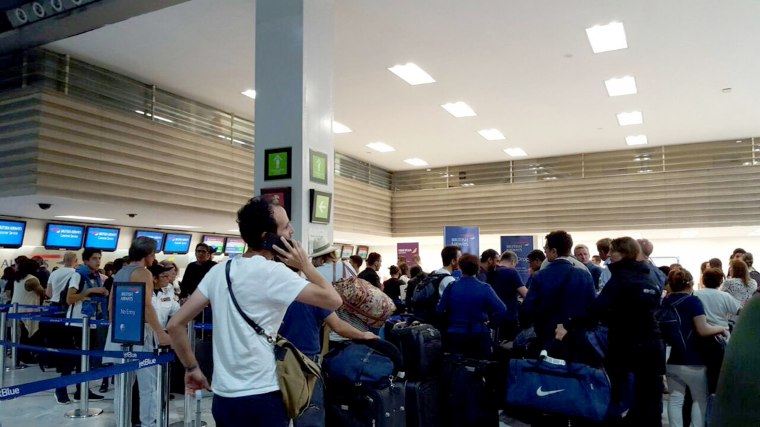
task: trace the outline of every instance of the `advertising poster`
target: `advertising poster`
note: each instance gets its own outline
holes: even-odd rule
[[[405,259],[409,267],[412,267],[416,265],[414,261],[415,256],[419,256],[419,242],[412,242],[408,243],[397,243],[397,259]]]
[[[469,253],[480,257],[479,246],[479,227],[470,227],[448,226],[444,226],[444,245],[455,245],[460,247],[462,254]]]
[[[530,252],[534,249],[533,240],[533,236],[501,236],[501,253],[508,250],[517,253],[518,261],[516,268],[524,284],[527,282],[529,275],[529,265],[527,257]]]

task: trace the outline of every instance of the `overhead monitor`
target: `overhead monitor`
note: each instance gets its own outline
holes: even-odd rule
[[[189,234],[171,233],[167,233],[163,248],[164,254],[187,254],[189,250],[192,236]]]
[[[116,228],[112,228],[88,226],[84,245],[85,249],[98,249],[107,252],[112,252],[117,249],[120,232],[120,229]]]
[[[0,248],[12,248],[10,249],[20,248],[23,244],[24,235],[25,235],[26,222],[22,221],[0,220]]]
[[[228,237],[225,244],[224,251],[225,255],[241,254],[244,253],[245,247],[245,242],[242,238],[232,237]]]
[[[224,251],[225,243],[226,238],[224,236],[206,235],[202,235],[202,241],[207,244],[212,248],[212,253],[216,254],[220,254]]]
[[[135,238],[142,237],[147,237],[152,239],[156,241],[157,245],[156,253],[161,252],[163,248],[164,236],[165,236],[163,232],[154,231],[146,230],[137,230],[135,233]]]
[[[46,226],[44,240],[44,247],[47,249],[79,250],[82,246],[85,227],[80,225],[65,224],[57,223],[48,223]]]

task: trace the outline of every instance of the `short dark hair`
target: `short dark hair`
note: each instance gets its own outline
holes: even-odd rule
[[[94,254],[98,254],[102,255],[102,250],[99,249],[87,248],[83,250],[82,255],[82,260],[84,261],[88,261]]]
[[[628,236],[614,239],[611,244],[611,250],[619,253],[622,257],[622,259],[632,260],[636,260],[642,252],[640,245],[637,241],[630,237],[626,237]]]
[[[394,265],[392,265],[389,269],[389,273],[392,275],[400,274],[400,270],[398,266]]]
[[[484,251],[483,251],[481,255],[480,260],[481,263],[485,263],[490,259],[497,259],[498,261],[499,256],[498,252],[496,250],[492,249],[488,249]]]
[[[507,250],[502,253],[500,259],[501,262],[510,262],[516,265],[517,264],[519,263],[519,259],[517,255],[514,251],[511,251]]]
[[[531,262],[536,260],[540,260],[543,262],[546,258],[545,253],[538,249],[534,249],[536,250],[531,251],[527,256],[528,261]]]
[[[264,239],[261,234],[267,233],[276,234],[278,227],[273,215],[273,205],[268,201],[259,197],[253,197],[237,211],[237,222],[239,226],[240,234],[250,249],[259,251],[263,248]]]
[[[709,266],[712,268],[718,268],[722,270],[722,261],[718,258],[711,258],[708,262]]]
[[[596,242],[597,251],[600,253],[609,253],[609,252],[611,248],[612,239],[608,238],[604,238],[599,240]]]
[[[668,266],[661,266],[657,267],[665,276],[666,277],[668,276],[671,270],[672,269]]]
[[[451,265],[453,261],[457,259],[458,253],[462,249],[458,246],[454,245],[448,245],[443,248],[441,252],[441,256],[442,262],[444,267]]]
[[[416,277],[423,273],[423,272],[422,268],[418,265],[414,265],[416,266],[411,267],[410,272],[410,278]]]
[[[702,277],[702,281],[705,287],[709,288],[714,289],[719,287],[723,281],[724,276],[722,270],[717,268],[708,268],[703,272]]]
[[[742,248],[735,248],[732,253],[732,256],[736,255],[737,253],[746,254],[746,250],[745,250]]]
[[[122,257],[123,258],[118,258],[114,260],[113,265],[114,273],[118,272],[125,264],[129,262],[129,258],[127,257],[126,259]]]
[[[573,245],[573,240],[569,233],[565,231],[561,230],[557,230],[549,233],[545,236],[547,248],[551,248],[556,250],[558,255],[564,257],[569,256]]]
[[[104,271],[111,271],[115,272],[115,269],[114,262],[107,262],[103,268]]]
[[[367,257],[367,265],[371,265],[380,260],[381,260],[381,256],[379,253],[375,252],[371,252]]]
[[[203,242],[199,242],[195,247],[195,251],[196,250],[199,248],[204,248],[211,253],[211,248],[207,243]]]
[[[142,236],[135,238],[130,246],[128,253],[129,261],[135,262],[143,260],[146,257],[150,255],[155,253],[157,246],[157,242],[153,239],[146,236]]]
[[[692,287],[693,283],[693,278],[691,274],[688,270],[684,269],[677,269],[670,272],[667,279],[667,283],[670,288],[671,292],[679,292]]]
[[[480,267],[479,260],[477,256],[470,254],[463,254],[459,259],[458,263],[463,275],[468,276],[474,276],[478,274]]]
[[[745,263],[746,263],[748,267],[752,267],[753,263],[753,257],[752,253],[749,252],[745,252],[743,256],[743,259]]]
[[[27,276],[34,273],[39,269],[39,265],[37,261],[32,259],[27,258],[17,265],[17,280],[23,280]]]
[[[352,255],[348,258],[352,261],[360,268],[364,261],[362,257],[358,255]]]

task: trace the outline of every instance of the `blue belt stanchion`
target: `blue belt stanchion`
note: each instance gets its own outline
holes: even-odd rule
[[[158,365],[157,370],[156,393],[158,414],[157,415],[157,427],[169,427],[169,363]],[[162,355],[167,354],[169,350],[169,346],[160,346],[157,354]]]
[[[19,344],[20,338],[19,319],[11,315],[11,339],[14,344]],[[17,358],[18,352],[16,347],[11,347],[11,370],[21,370],[26,368],[26,366],[19,363]],[[13,312],[18,313],[19,304],[14,302],[13,307]]]
[[[171,423],[170,427],[200,427],[208,425],[201,421],[199,416],[196,423],[192,419],[192,403],[193,397],[186,393],[184,395],[184,420],[180,422]],[[192,319],[188,324],[187,328],[189,341],[191,346],[191,350],[195,355],[196,347],[196,330],[195,323]]]
[[[70,418],[88,418],[100,415],[104,410],[100,408],[89,408],[89,396],[90,390],[88,381],[85,381],[80,384],[80,407],[65,413],[65,417]],[[90,324],[88,316],[83,316],[82,321],[82,349],[88,352],[90,345]],[[89,371],[89,355],[85,354],[81,354],[81,372],[85,373]]]
[[[116,409],[117,423],[117,427],[131,427],[131,401],[132,391],[130,385],[132,384],[131,377],[135,373],[129,372],[124,372],[116,376],[116,381],[115,388],[121,392],[115,394],[115,400],[118,396],[118,402],[114,402]],[[132,352],[132,345],[121,344],[122,351],[127,352]],[[126,359],[122,359],[122,363],[126,363]]]
[[[4,387],[4,382],[6,359],[6,347],[1,343],[5,341],[7,330],[7,312],[0,312],[0,388]]]

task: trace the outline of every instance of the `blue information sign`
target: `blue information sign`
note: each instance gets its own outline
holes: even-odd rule
[[[0,220],[0,248],[20,248],[23,244],[26,225],[26,221],[18,221]]]
[[[114,282],[112,290],[114,294],[113,315],[111,326],[111,342],[132,345],[144,345],[145,299],[145,283],[133,282]]]
[[[120,229],[116,228],[109,228],[88,226],[84,246],[85,248],[98,249],[109,252],[116,251],[120,233]]]
[[[48,223],[46,227],[44,242],[45,249],[68,249],[77,250],[82,247],[84,232],[84,226],[54,223]]]
[[[467,253],[475,255],[479,257],[479,227],[470,227],[444,226],[444,245],[454,245],[459,246],[463,254]]]
[[[534,249],[533,238],[532,236],[501,236],[501,253],[508,250],[516,253],[518,258],[518,262],[516,269],[520,275],[524,283],[526,283],[529,277],[529,263],[527,257],[530,252]]]
[[[189,234],[184,234],[166,233],[166,239],[164,243],[163,252],[166,254],[186,254],[189,250],[192,236]]]

